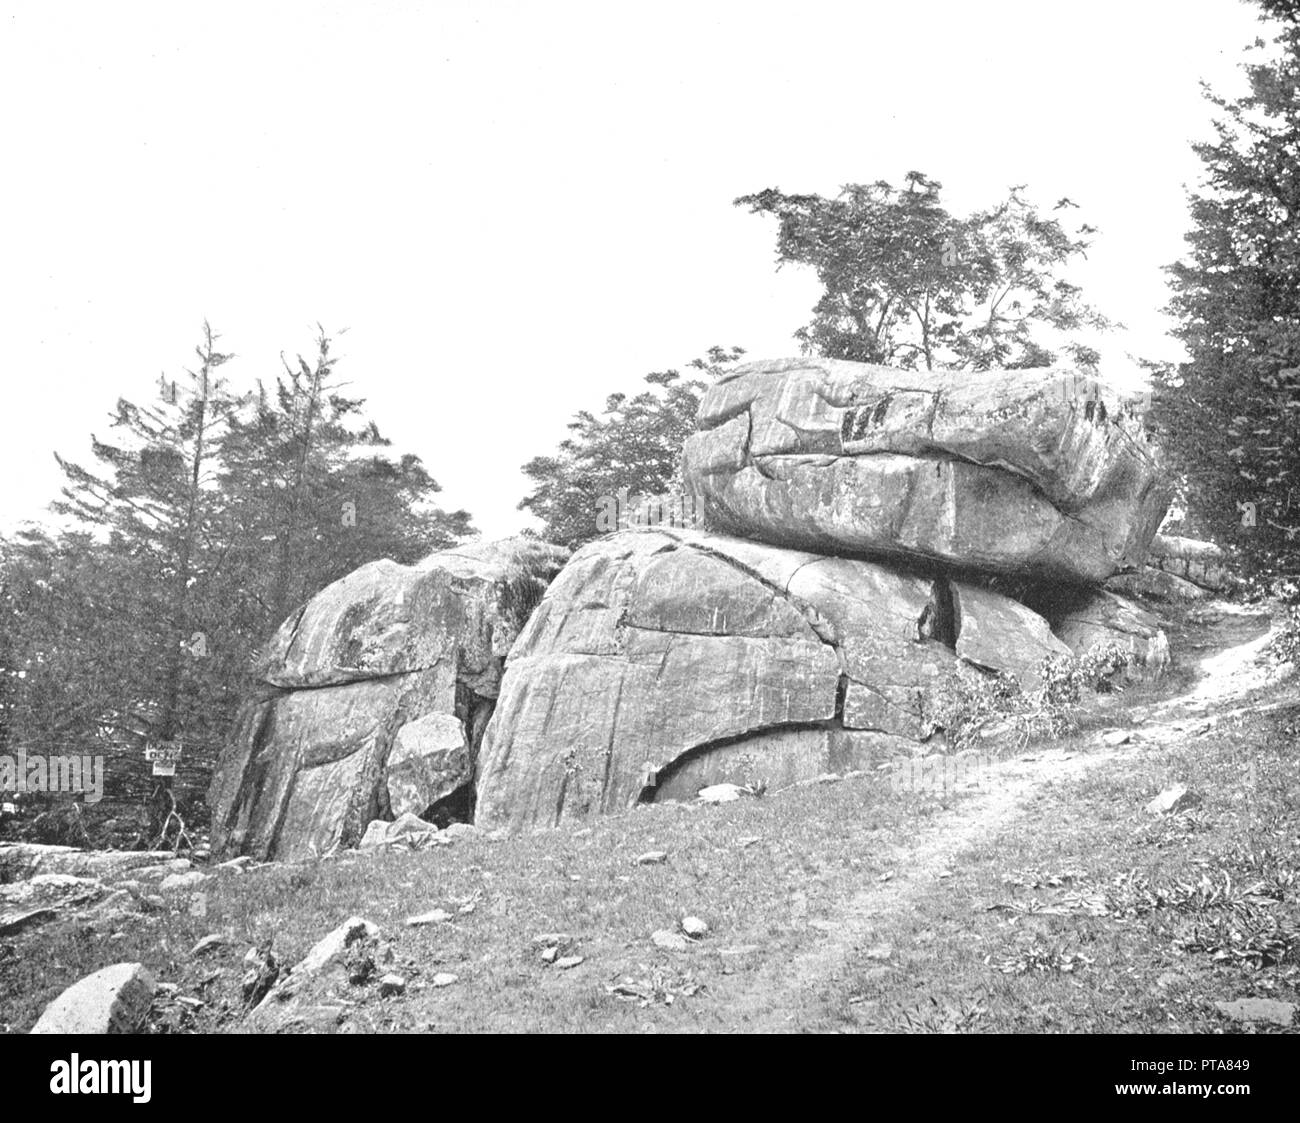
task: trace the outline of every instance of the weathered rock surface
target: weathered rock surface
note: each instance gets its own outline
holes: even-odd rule
[[[80,877],[109,878],[173,859],[171,852],[87,850],[66,846],[18,842],[0,844],[0,883],[19,881],[41,874],[68,874]]]
[[[155,990],[155,981],[140,963],[122,963],[106,967],[82,979],[66,990],[47,1007],[30,1032],[34,1034],[131,1034],[139,1032],[146,1022]]]
[[[1171,660],[1168,640],[1156,617],[1114,593],[1104,590],[1093,590],[1080,594],[1049,615],[1056,635],[1075,655],[1081,656],[1097,645],[1114,644],[1129,654],[1130,660],[1124,676],[1131,681],[1147,681],[1162,677]]]
[[[788,547],[878,557],[917,557],[983,571],[1097,584],[1118,570],[1140,565],[1172,495],[1139,425],[1130,424],[1117,391],[1098,383],[1096,401],[1059,392],[1070,371],[1041,369],[980,373],[909,371],[833,360],[793,359],[748,364],[713,385],[700,405],[698,431],[685,442],[684,472],[687,488],[711,528]]]
[[[555,580],[510,654],[498,705],[479,752],[477,824],[518,830],[622,810],[642,799],[692,799],[700,788],[722,783],[776,787],[869,766],[887,755],[909,754],[935,732],[937,691],[962,656],[989,669],[1022,675],[1041,650],[1064,650],[1034,614],[995,593],[857,560],[823,557],[715,535],[664,530],[627,531],[586,545]]]
[[[1184,579],[1202,588],[1220,592],[1232,585],[1232,577],[1224,551],[1215,544],[1207,541],[1170,535],[1156,534],[1150,546],[1147,564],[1165,572]]]
[[[500,543],[476,544],[437,553],[412,566],[375,561],[326,588],[283,625],[255,664],[262,691],[243,708],[212,781],[213,855],[247,854],[259,859],[297,859],[356,844],[369,822],[394,815],[389,779],[390,756],[403,728],[432,714],[455,720],[461,728],[463,752],[440,757],[441,770],[430,767],[428,726],[417,726],[404,738],[393,783],[402,808],[428,793],[462,786],[472,779],[472,762],[497,694],[505,654],[566,553],[537,540],[515,539]]]
[[[1173,573],[1167,572],[1146,564],[1133,572],[1117,574],[1106,581],[1104,588],[1124,595],[1175,603],[1189,603],[1204,599],[1209,596],[1209,591]]]
[[[390,810],[395,815],[418,814],[456,791],[472,773],[472,762],[464,725],[453,714],[433,713],[403,725],[397,732],[389,757],[386,771]]]

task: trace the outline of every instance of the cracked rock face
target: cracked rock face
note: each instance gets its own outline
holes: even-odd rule
[[[715,531],[818,552],[932,560],[967,569],[1096,584],[1120,569],[1139,566],[1172,495],[1139,425],[1121,409],[1120,394],[1099,383],[1087,399],[1061,391],[1074,377],[1067,369],[1041,369],[971,373],[910,371],[833,360],[793,359],[749,364],[713,385],[701,403],[697,429],[684,446],[685,484]]]
[[[887,755],[908,754],[936,730],[934,703],[943,678],[961,658],[990,669],[1028,676],[1043,654],[1065,651],[1039,616],[994,592],[858,560],[825,557],[713,534],[659,529],[622,532],[581,548],[549,589],[510,653],[497,706],[479,752],[476,823],[486,828],[523,829],[624,810],[642,799],[688,798],[710,784],[763,782],[773,789],[833,771],[869,767]]]
[[[370,820],[389,817],[428,797],[417,812],[472,780],[474,756],[496,699],[504,656],[567,553],[535,540],[517,539],[499,543],[476,544],[437,553],[410,567],[387,561],[372,562],[323,590],[281,627],[255,663],[260,690],[243,708],[212,780],[213,853],[293,860],[356,844]]]

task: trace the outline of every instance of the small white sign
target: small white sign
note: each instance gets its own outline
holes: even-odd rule
[[[163,777],[175,777],[177,764],[181,756],[181,746],[175,743],[147,744],[145,751],[145,759],[152,763],[152,775]]]

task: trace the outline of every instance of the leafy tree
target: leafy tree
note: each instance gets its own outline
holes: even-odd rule
[[[1300,286],[1300,4],[1292,0],[1261,0],[1261,19],[1274,21],[1274,38],[1254,42],[1255,57],[1243,67],[1250,90],[1235,100],[1205,93],[1220,115],[1214,123],[1214,139],[1193,146],[1204,167],[1203,184],[1190,198],[1192,221],[1186,258],[1169,267],[1173,296],[1168,310],[1179,320],[1176,335],[1188,349],[1189,361],[1157,371],[1164,390],[1158,394],[1152,417],[1186,483],[1189,530],[1244,547],[1248,556],[1265,565],[1295,561],[1300,550]]]
[[[532,493],[519,503],[519,509],[532,512],[545,523],[544,538],[573,548],[612,528],[597,525],[603,502],[625,491],[630,496],[651,497],[673,492],[679,484],[681,447],[694,428],[701,395],[722,372],[744,354],[743,348],[713,347],[687,365],[697,376],[685,376],[676,369],[650,373],[643,378],[650,388],[630,397],[622,393],[610,394],[600,415],[580,410],[568,427],[573,435],[563,441],[555,455],[535,457],[521,469],[536,484]]]
[[[964,217],[953,215],[941,203],[941,184],[914,170],[900,189],[884,181],[848,185],[835,197],[787,194],[773,188],[735,199],[735,205],[778,217],[777,263],[812,266],[824,289],[809,323],[794,333],[806,352],[826,357],[916,368],[944,367],[971,370],[1049,365],[1056,357],[1041,336],[1043,329],[1066,334],[1109,327],[1108,322],[1082,301],[1079,289],[1058,275],[1063,268],[1086,251],[1093,228],[1083,224],[1070,233],[1058,217],[1041,215],[1014,187],[999,206]],[[1095,364],[1098,353],[1075,339],[1062,348],[1079,365]],[[1066,211],[1076,205],[1062,198],[1053,211]]]

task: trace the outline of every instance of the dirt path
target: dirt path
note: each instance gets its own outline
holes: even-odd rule
[[[980,785],[956,806],[919,830],[909,846],[895,847],[889,863],[893,877],[870,884],[844,902],[834,918],[812,922],[826,935],[815,947],[782,966],[780,973],[754,981],[761,990],[744,1003],[757,1016],[758,1028],[789,1028],[788,1023],[763,1026],[763,1011],[787,1011],[796,1007],[796,998],[834,976],[856,949],[870,946],[875,928],[911,907],[914,898],[938,884],[961,853],[1002,831],[1023,815],[1036,792],[1047,782],[1078,777],[1133,750],[1133,743],[1108,748],[1099,733],[1087,752],[1040,748],[998,763],[980,777]],[[1276,708],[1294,700],[1248,702],[1248,696],[1276,682],[1259,658],[1272,633],[1267,611],[1217,603],[1212,609],[1222,614],[1212,631],[1211,653],[1200,659],[1195,685],[1176,697],[1117,715],[1123,728],[1133,730],[1133,741],[1160,746],[1241,713]]]

